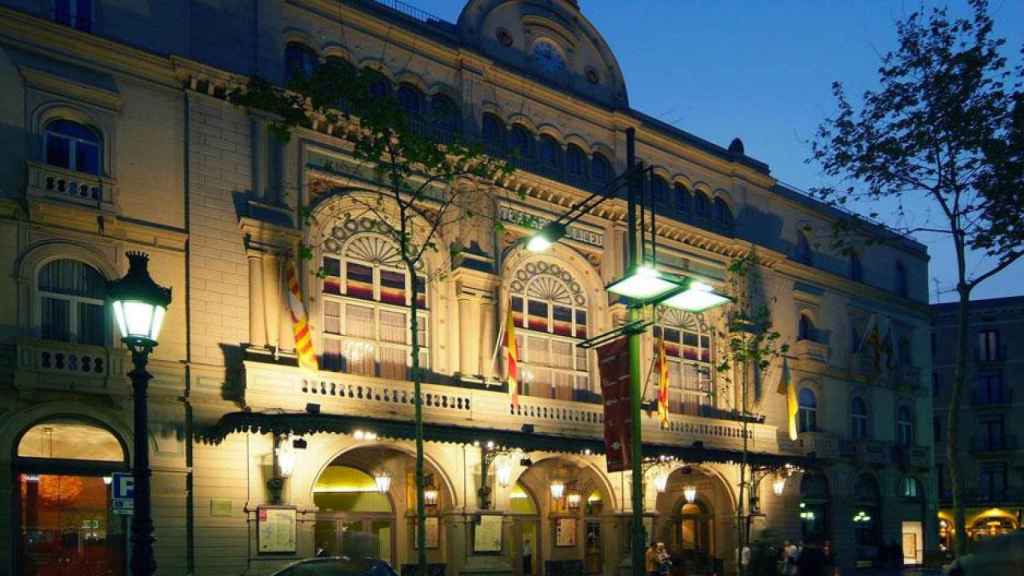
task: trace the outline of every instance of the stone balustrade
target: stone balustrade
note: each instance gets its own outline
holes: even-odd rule
[[[27,162],[28,182],[27,190],[30,197],[41,197],[65,201],[105,210],[113,210],[116,202],[117,185],[115,180],[87,173],[79,172],[41,163]]]
[[[105,347],[44,340],[22,337],[16,343],[15,386],[20,389],[72,390],[89,392],[128,393],[126,373],[127,358],[124,352]]]

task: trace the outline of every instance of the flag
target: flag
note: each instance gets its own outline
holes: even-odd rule
[[[798,431],[797,420],[799,409],[796,386],[793,384],[789,369],[787,360],[783,359],[777,392],[786,396],[787,429],[789,438],[794,441],[798,439]]]
[[[658,349],[658,362],[659,376],[657,394],[657,407],[660,424],[663,429],[667,429],[669,425],[668,421],[669,407],[669,373],[664,338],[660,338]]]
[[[286,277],[288,292],[288,305],[293,327],[295,345],[299,366],[314,371],[318,370],[318,365],[313,346],[312,337],[304,305],[302,301],[296,268],[292,260],[287,260],[286,265]]]
[[[506,372],[512,407],[519,407],[518,394],[518,354],[515,333],[515,329],[513,313],[513,309],[510,300],[507,312],[505,335],[505,343],[507,351],[507,355]]]

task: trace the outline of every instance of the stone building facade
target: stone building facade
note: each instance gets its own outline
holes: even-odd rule
[[[756,422],[747,425],[752,461],[769,468],[791,460],[804,466],[776,497],[768,479],[755,487],[761,513],[752,520],[754,536],[831,541],[843,566],[870,564],[884,544],[901,542],[911,562],[937,546],[931,434],[921,432],[932,413],[928,368],[927,253],[922,245],[887,234],[850,255],[830,251],[822,240],[840,214],[779,183],[737,140],[726,149],[630,109],[622,73],[606,43],[574,2],[471,0],[452,24],[396,2],[275,0],[158,3],[4,0],[0,4],[0,143],[0,259],[11,275],[0,286],[0,398],[0,555],[5,573],[26,574],[56,564],[124,571],[128,519],[111,513],[107,477],[129,468],[132,431],[126,357],[104,308],[104,283],[125,273],[127,250],[146,251],[155,280],[174,289],[165,327],[151,361],[151,440],[158,563],[160,574],[264,574],[315,551],[341,552],[356,532],[372,534],[377,554],[400,566],[415,559],[406,322],[409,298],[423,298],[424,363],[433,377],[424,387],[429,481],[428,557],[452,574],[615,574],[627,563],[630,475],[605,471],[596,357],[577,344],[616,325],[626,313],[603,289],[624,271],[625,202],[615,197],[571,226],[567,238],[546,255],[528,254],[517,242],[625,170],[626,129],[636,129],[638,156],[655,171],[659,267],[721,286],[730,261],[755,249],[761,263],[764,294],[791,353],[770,381],[749,391]],[[343,198],[318,203],[313,190],[352,179],[351,157],[336,125],[316,121],[284,142],[271,136],[266,116],[229,104],[224,95],[257,75],[281,84],[288,68],[307,68],[328,57],[375,68],[410,106],[453,105],[460,115],[439,133],[459,132],[518,163],[505,187],[518,191],[493,209],[507,233],[480,226],[449,233],[467,250],[457,262],[431,256],[428,265],[447,273],[422,284],[394,267],[393,248]],[[744,426],[735,415],[742,394],[718,375],[720,313],[658,316],[659,332],[674,343],[669,428],[650,415],[642,422],[647,455],[672,457],[648,466],[645,508],[651,533],[696,569],[734,565],[740,451]],[[315,376],[297,367],[283,278],[286,264],[295,265],[322,368]],[[519,307],[523,388],[518,407],[512,407],[497,343],[509,305]],[[790,441],[779,377],[798,388],[800,433]],[[297,258],[301,246],[313,246],[313,259]],[[653,357],[654,339],[647,335],[645,364]]]
[[[972,300],[969,313],[968,345],[969,353],[968,375],[963,392],[960,416],[961,475],[965,488],[966,526],[969,538],[973,540],[985,539],[1021,527],[1024,506],[1024,449],[1020,446],[1023,430],[1013,416],[1021,406],[1021,366],[1024,350],[1016,338],[1024,328],[1024,297]],[[933,388],[934,404],[935,474],[938,487],[940,548],[952,551],[954,532],[952,493],[946,448],[950,399],[955,376],[958,312],[958,303],[932,304]]]

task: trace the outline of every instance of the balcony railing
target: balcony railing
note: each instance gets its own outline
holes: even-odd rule
[[[890,453],[883,442],[865,439],[855,440],[847,439],[843,439],[840,444],[840,452],[843,457],[851,458],[862,464],[881,465],[888,464]]]
[[[323,412],[341,414],[357,414],[408,421],[414,414],[412,382],[321,371],[314,377],[290,367],[272,363],[247,360],[244,364],[246,401],[253,406],[262,406],[302,411],[308,402],[320,404]],[[603,437],[603,407],[590,403],[520,396],[517,407],[513,407],[507,392],[432,384],[422,384],[424,418],[430,422],[493,429],[521,430],[524,424],[530,424],[536,432],[595,438]],[[671,414],[667,429],[661,429],[656,417],[644,418],[644,439],[653,443],[690,445],[698,440],[708,447],[737,449],[743,443],[743,424],[738,421],[677,414]],[[778,450],[777,429],[773,426],[751,422],[748,426],[749,447],[754,451]]]
[[[1018,449],[1017,435],[1007,434],[1000,436],[988,436],[982,435],[974,437],[972,444],[974,451],[979,452],[1013,451]]]
[[[826,459],[834,459],[840,457],[840,443],[838,438],[834,434],[825,432],[800,432],[798,440],[805,454],[814,453],[817,458]]]
[[[793,353],[801,360],[827,364],[830,353],[830,348],[827,344],[808,339],[802,339],[795,342],[792,349]]]
[[[30,197],[45,198],[73,203],[98,209],[113,210],[116,200],[117,187],[115,180],[87,173],[79,172],[41,163],[27,162],[28,176],[27,192]]]
[[[73,390],[89,392],[127,392],[127,380],[125,376],[126,359],[123,352],[104,347],[85,345],[23,337],[17,340],[16,353],[15,386],[21,389],[34,389]]]
[[[912,467],[915,468],[931,468],[931,453],[929,448],[920,446],[894,446],[892,449],[892,460],[898,465],[904,468]]]

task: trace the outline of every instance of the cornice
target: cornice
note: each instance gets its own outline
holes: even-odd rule
[[[119,111],[122,104],[121,96],[117,93],[57,76],[31,67],[23,65],[19,67],[19,71],[25,80],[25,84],[54,94],[69,95],[78,100],[86,102],[114,111]]]
[[[852,297],[882,302],[910,314],[916,315],[924,319],[928,318],[930,311],[929,305],[904,298],[862,282],[856,282],[834,273],[809,266],[797,262],[783,256],[775,270],[793,280],[813,282],[833,291]]]
[[[113,240],[119,240],[151,248],[182,252],[189,236],[184,230],[147,222],[120,217],[113,213],[67,203],[36,200],[29,203],[29,217],[26,223],[35,227],[69,230]]]
[[[177,86],[168,59],[59,24],[5,7],[0,7],[0,42],[7,40],[17,43],[19,47],[62,58],[90,64],[98,64],[120,73],[141,78],[166,86]]]

